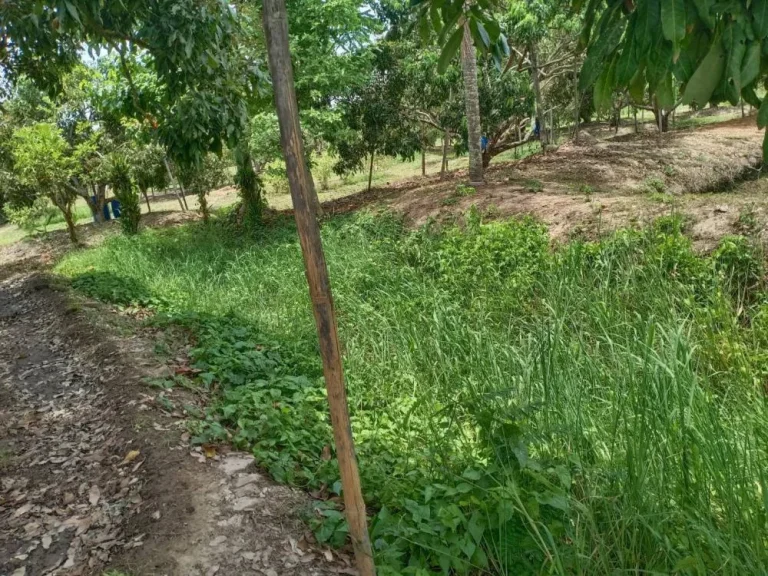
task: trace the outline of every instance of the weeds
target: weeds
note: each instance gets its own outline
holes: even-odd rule
[[[524,187],[527,192],[532,193],[540,193],[543,189],[543,184],[540,180],[534,179],[530,179],[525,182]]]
[[[648,177],[643,183],[643,189],[645,193],[652,194],[667,194],[667,189],[666,185],[662,179],[655,177]]]
[[[578,193],[585,195],[589,199],[595,192],[594,186],[584,183],[583,183],[578,186]]]
[[[736,224],[737,231],[742,235],[751,236],[757,235],[761,228],[756,209],[754,203],[750,203],[741,207]]]
[[[650,193],[648,198],[653,202],[664,204],[669,204],[673,203],[673,198],[669,194],[665,193],[655,192]]]
[[[575,241],[552,250],[544,227],[530,219],[484,224],[475,210],[463,228],[430,226],[410,233],[394,217],[367,214],[329,219],[322,228],[338,308],[351,412],[380,574],[616,574],[620,573],[759,574],[768,570],[766,543],[766,409],[762,382],[768,380],[768,328],[761,255],[748,240],[726,239],[710,258],[694,254],[679,217],[667,217],[642,230],[622,230],[598,242]],[[82,290],[112,302],[146,302],[159,312],[152,321],[187,328],[197,336],[189,357],[199,385],[217,393],[218,400],[196,424],[196,442],[229,441],[248,449],[280,480],[314,489],[330,497],[310,515],[319,540],[339,545],[347,530],[332,496],[340,491],[312,319],[294,226],[281,219],[256,238],[241,237],[220,226],[193,226],[146,232],[137,238],[112,237],[95,250],[70,253],[58,268]]]

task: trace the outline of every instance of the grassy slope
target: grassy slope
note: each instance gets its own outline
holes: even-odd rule
[[[553,253],[548,250],[545,232],[532,223],[486,225],[465,236],[450,231],[441,236],[404,232],[391,218],[363,215],[330,220],[322,231],[337,302],[353,414],[366,492],[379,515],[373,525],[380,565],[450,566],[461,574],[485,564],[495,574],[711,573],[754,574],[768,570],[765,530],[766,409],[761,390],[768,355],[762,293],[730,295],[728,262],[750,277],[743,285],[753,285],[758,265],[744,245],[725,246],[714,261],[695,256],[674,225],[618,235],[598,245],[571,244]],[[267,386],[269,401],[263,402],[264,382],[274,377],[249,367],[255,361],[244,332],[226,345],[227,331],[218,324],[201,341],[200,362],[233,391],[215,418],[239,430],[238,440],[254,446],[263,462],[281,479],[314,486],[334,479],[319,453],[329,440],[317,379],[321,374],[299,250],[292,224],[282,221],[253,238],[237,237],[218,227],[187,226],[128,239],[114,236],[96,250],[71,253],[58,268],[90,293],[112,300],[141,299],[180,319],[191,311],[221,323],[226,317],[249,329],[258,343],[279,342],[288,372],[310,376],[304,385],[279,380]],[[237,370],[243,371],[245,385],[232,386]]]

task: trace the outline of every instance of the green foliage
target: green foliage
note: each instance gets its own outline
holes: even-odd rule
[[[543,184],[540,180],[536,179],[532,179],[526,181],[524,186],[526,191],[532,193],[537,193],[543,191]]]
[[[33,195],[19,202],[22,207],[33,205],[38,195],[42,195],[51,201],[62,213],[67,221],[70,239],[76,242],[72,209],[76,196],[76,191],[68,182],[77,167],[72,159],[67,155],[68,145],[60,130],[51,123],[38,123],[16,129],[12,136],[13,173],[25,191]]]
[[[207,193],[230,183],[227,173],[228,163],[225,156],[209,153],[200,162],[181,166],[179,180],[187,190],[197,195],[201,213],[205,222],[209,219],[210,213],[207,201]]]
[[[404,160],[411,159],[422,146],[418,130],[414,124],[402,121],[405,114],[406,76],[404,68],[399,61],[401,46],[391,42],[383,42],[371,50],[374,64],[369,77],[362,86],[354,86],[340,99],[339,107],[343,129],[329,135],[339,157],[333,171],[340,175],[361,170],[377,155],[400,157]]]
[[[768,456],[763,440],[768,417],[762,397],[768,370],[768,329],[760,254],[744,239],[726,239],[711,257],[694,254],[681,217],[665,217],[644,230],[622,230],[599,242],[575,242],[552,248],[545,227],[529,219],[483,224],[476,210],[469,210],[462,226],[407,231],[393,216],[364,214],[327,220],[322,231],[338,306],[352,418],[364,487],[374,519],[370,528],[381,574],[477,573],[512,574],[611,574],[636,571],[672,574],[694,564],[705,574],[728,564],[738,574],[759,574],[768,568],[761,487]],[[196,382],[219,399],[196,424],[196,442],[225,440],[250,449],[279,478],[332,496],[339,488],[313,322],[305,286],[294,280],[303,273],[295,232],[289,219],[279,219],[275,225],[241,237],[220,226],[192,226],[146,233],[135,239],[112,237],[96,250],[68,254],[58,268],[89,293],[127,305],[152,297],[157,322],[186,326],[195,338],[190,360],[200,372]],[[332,498],[310,511],[312,528],[322,542],[340,544],[347,529]]]
[[[667,188],[665,182],[661,179],[657,177],[647,177],[643,183],[643,189],[645,193],[652,194],[667,194]]]
[[[582,42],[588,49],[580,77],[582,91],[594,86],[596,93],[605,94],[629,88],[635,100],[647,93],[651,97],[656,97],[663,107],[669,109],[678,101],[676,85],[682,88],[681,103],[702,107],[709,103],[729,102],[736,106],[741,99],[761,108],[758,118],[758,127],[765,126],[765,111],[757,94],[759,84],[765,77],[765,67],[761,62],[765,53],[767,20],[766,3],[762,0],[755,2],[714,2],[710,0],[639,0],[629,3],[610,3],[606,6],[601,2],[587,2]]]
[[[254,57],[241,47],[242,22],[233,6],[221,0],[198,2],[190,0],[167,0],[160,4],[147,0],[106,3],[93,0],[69,0],[55,5],[39,1],[1,5],[0,11],[0,30],[7,46],[5,58],[6,70],[11,80],[26,75],[52,93],[61,92],[64,76],[80,59],[83,46],[87,46],[92,55],[106,48],[119,55],[120,75],[113,78],[122,111],[142,120],[147,119],[157,127],[159,136],[175,160],[184,163],[199,162],[209,150],[220,154],[225,144],[233,144],[243,133],[247,119],[246,107],[254,92],[265,84],[265,78]],[[145,92],[140,95],[132,81],[135,61],[130,53],[140,52],[156,75],[158,88],[151,97]]]
[[[67,156],[67,144],[57,127],[52,124],[41,123],[19,128],[13,135],[13,153],[15,165],[15,171],[20,181],[27,186],[33,188],[46,195],[56,204],[65,204],[71,202],[74,198],[65,185],[74,168],[72,162]]]
[[[763,281],[765,271],[763,255],[751,240],[742,236],[726,236],[719,243],[712,256],[716,270],[723,278],[725,284],[732,293],[740,298],[751,299]]]
[[[156,145],[146,145],[130,152],[130,173],[131,179],[135,182],[138,189],[144,193],[151,188],[162,190],[168,186],[168,174],[164,163],[165,155],[163,149]]]
[[[35,199],[31,206],[23,206],[15,207],[10,204],[3,207],[3,211],[8,221],[30,234],[45,233],[57,213],[56,209],[51,204],[47,197],[42,196]]]
[[[244,218],[246,226],[252,226],[261,222],[262,215],[265,205],[265,201],[262,194],[263,188],[262,181],[256,173],[253,167],[252,158],[251,154],[246,145],[240,145],[234,151],[236,170],[234,181],[238,189],[244,211]]]
[[[578,188],[578,193],[583,194],[589,198],[593,194],[595,193],[595,190],[593,186],[585,183],[581,183]]]
[[[422,40],[426,42],[433,33],[437,35],[441,49],[439,73],[443,73],[458,51],[464,36],[463,17],[469,21],[469,30],[472,41],[479,51],[488,53],[493,57],[496,67],[501,69],[504,59],[509,57],[509,47],[507,40],[493,14],[494,3],[484,0],[474,4],[470,7],[461,0],[414,0],[411,4],[417,12],[420,24],[419,29]]]
[[[461,197],[472,196],[476,194],[476,188],[461,183],[457,184],[455,192],[456,195]]]
[[[115,196],[121,205],[121,213],[120,224],[125,235],[134,235],[138,233],[141,216],[140,197],[130,175],[131,167],[126,156],[120,153],[115,153],[110,158],[109,169],[109,176]]]
[[[748,236],[753,236],[757,235],[761,228],[761,224],[756,211],[754,203],[749,203],[740,208],[738,218],[736,224],[736,228],[740,234]]]

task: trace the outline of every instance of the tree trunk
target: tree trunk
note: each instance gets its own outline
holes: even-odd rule
[[[374,151],[371,151],[370,154],[369,179],[368,177],[368,192],[370,192],[372,188],[372,179],[374,164],[374,159],[375,155]]]
[[[574,140],[578,140],[579,133],[580,129],[580,112],[582,96],[579,90],[578,81],[578,74],[574,74]]]
[[[654,99],[654,105],[653,110],[654,118],[656,126],[660,133],[664,133],[668,132],[669,128],[669,118],[671,111],[664,112],[664,110],[660,109],[657,102]]]
[[[199,204],[199,210],[202,216],[204,224],[208,224],[210,219],[210,214],[209,207],[207,201],[207,191],[201,188],[197,191],[197,195]]]
[[[425,129],[423,123],[420,128],[421,134],[421,167],[422,177],[426,177],[426,147],[427,143],[426,142]]]
[[[78,239],[76,233],[75,225],[74,220],[72,214],[72,203],[61,204],[54,202],[57,207],[63,213],[67,228],[69,237],[73,244],[78,244]]]
[[[366,509],[362,493],[349,416],[336,318],[327,266],[324,255],[319,225],[313,209],[313,198],[318,198],[306,160],[301,133],[289,45],[285,0],[263,0],[263,21],[270,68],[281,134],[281,141],[309,288],[317,328],[333,431],[342,484],[346,518],[360,576],[376,576],[371,544],[368,532]]]
[[[147,212],[151,214],[151,207],[148,195],[148,192],[146,188],[142,189],[141,188],[141,192],[145,199],[145,200],[147,207]]]
[[[176,182],[180,189],[177,192],[177,198],[179,202],[180,206],[182,212],[186,210],[185,206],[186,200],[182,200],[183,196],[183,189],[180,182]],[[175,180],[168,161],[167,158],[164,158],[164,164],[169,177],[170,182],[172,185]]]
[[[248,225],[253,225],[261,222],[264,205],[261,190],[261,185],[258,179],[258,175],[260,167],[256,165],[250,152],[247,145],[242,144],[235,148],[236,172],[236,177],[235,179],[241,200],[245,223]]]
[[[538,57],[536,48],[534,44],[529,44],[528,49],[529,58],[531,65],[531,72],[535,103],[535,115],[539,122],[540,138],[543,150],[549,144],[549,140],[546,125],[546,116],[544,108],[544,103],[541,88],[540,71],[538,65]]]
[[[85,197],[85,199],[88,206],[92,213],[93,218],[95,223],[100,224],[104,222],[103,210],[100,211],[98,201],[94,201],[91,196]]]
[[[450,145],[450,133],[446,129],[443,136],[443,142],[442,159],[440,177],[444,178],[446,173],[448,169],[448,153]]]
[[[465,91],[465,103],[468,132],[469,164],[469,179],[471,185],[480,185],[484,183],[484,177],[481,144],[481,122],[475,48],[473,44],[468,20],[464,21],[464,32],[461,49],[461,60]]]

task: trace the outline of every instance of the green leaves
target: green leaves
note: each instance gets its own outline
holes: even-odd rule
[[[768,131],[766,131],[763,142],[762,146],[763,158],[764,162],[768,162]]]
[[[714,20],[711,11],[713,0],[693,0],[698,16],[709,30],[714,29]]]
[[[612,64],[602,72],[595,84],[594,89],[594,102],[596,110],[601,110],[609,107],[612,102],[615,68],[615,64]]]
[[[768,97],[765,97],[762,102],[758,112],[757,119],[757,124],[759,128],[765,128],[768,124]]]
[[[647,0],[638,5],[636,12],[636,19],[633,30],[634,34],[634,39],[638,52],[644,52],[650,46],[655,43],[655,38],[660,32],[660,7],[659,0]]]
[[[672,74],[668,72],[657,87],[655,92],[659,105],[662,109],[669,110],[673,108],[675,101],[672,83]]]
[[[665,38],[676,44],[682,40],[686,34],[686,28],[685,5],[684,0],[662,0],[661,9],[662,30]]]
[[[760,71],[761,57],[761,46],[759,42],[752,42],[746,49],[740,72],[742,87],[750,85],[758,76]]]
[[[585,91],[591,88],[603,71],[606,64],[606,59],[615,49],[623,35],[626,24],[622,22],[618,22],[614,25],[610,25],[595,41],[589,50],[579,78],[579,86],[580,90]]]
[[[753,29],[756,36],[759,40],[763,40],[768,34],[768,0],[752,0],[751,7],[751,13]]]
[[[746,40],[744,31],[741,25],[737,22],[731,22],[726,28],[723,34],[723,46],[727,54],[724,81],[724,95],[728,98],[732,105],[737,105],[740,99],[741,88],[743,84],[741,80],[741,70],[746,48]]]
[[[690,104],[695,103],[701,107],[708,102],[715,89],[722,79],[725,68],[725,55],[720,38],[715,38],[709,51],[698,68],[689,81],[685,89],[683,97],[683,104]]]
[[[450,63],[458,51],[463,39],[464,31],[464,27],[459,27],[451,36],[446,44],[442,47],[437,69],[438,73],[443,74],[447,69]]]

